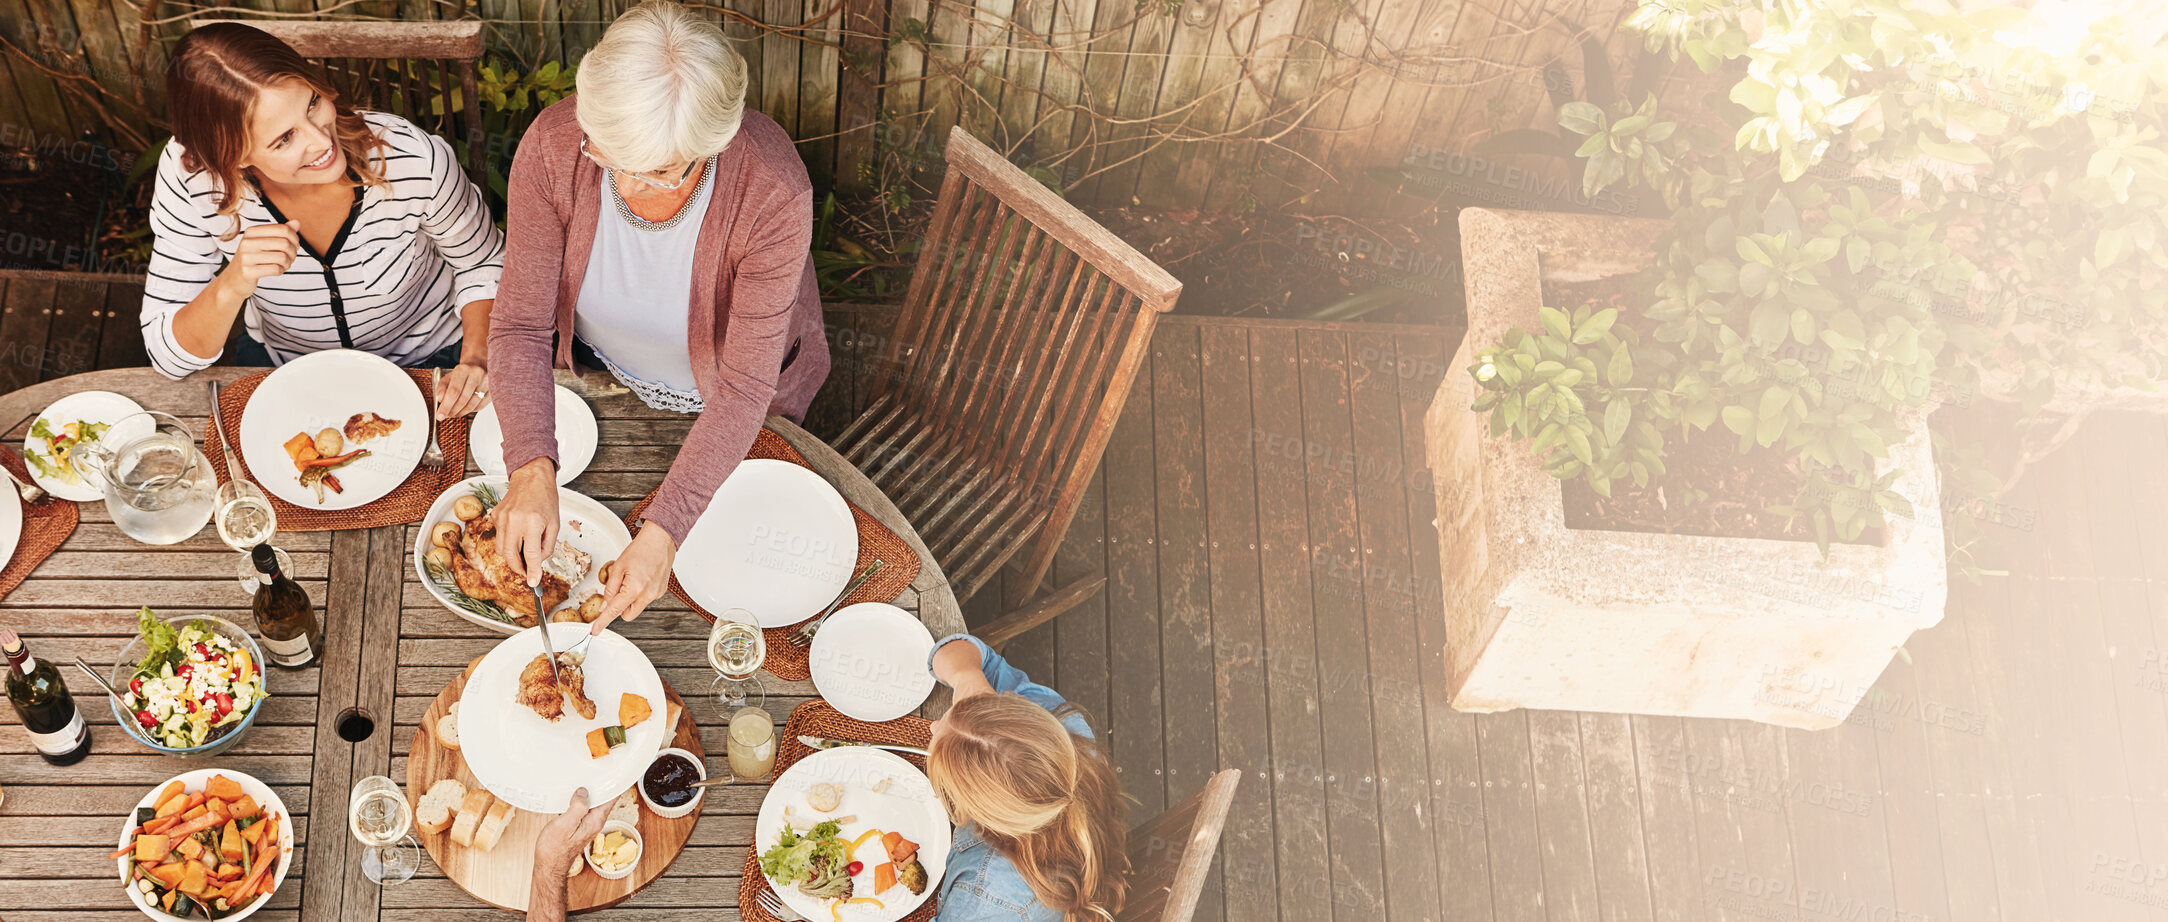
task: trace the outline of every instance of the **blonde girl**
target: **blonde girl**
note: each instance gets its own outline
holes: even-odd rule
[[[935,676],[954,690],[954,704],[934,726],[927,773],[957,827],[942,886],[939,919],[948,922],[1112,920],[1125,895],[1128,866],[1126,851],[1126,807],[1110,764],[1081,713],[1050,688],[1035,683],[976,638],[956,634],[938,644],[930,662]]]

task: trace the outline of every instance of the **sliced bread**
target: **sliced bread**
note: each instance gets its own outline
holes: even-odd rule
[[[623,821],[629,824],[637,825],[639,819],[640,801],[636,782],[635,787],[630,787],[615,801],[607,821]]]
[[[447,749],[455,751],[461,749],[457,728],[458,702],[454,702],[445,714],[435,723],[434,734],[439,744]]]
[[[458,807],[467,795],[467,788],[456,779],[445,778],[432,785],[421,799],[416,811],[416,823],[423,832],[429,834],[440,834],[452,825]]]
[[[514,808],[508,803],[498,801],[491,806],[474,833],[474,846],[484,852],[492,851],[514,817]]]
[[[667,701],[665,733],[666,745],[669,745],[668,741],[673,738],[684,710],[681,705],[675,701]]]
[[[468,791],[462,801],[457,819],[451,828],[451,839],[461,847],[473,847],[476,832],[495,799],[487,790],[477,787]]]

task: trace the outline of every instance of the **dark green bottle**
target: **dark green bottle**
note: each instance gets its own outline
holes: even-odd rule
[[[266,583],[253,595],[252,606],[260,641],[266,658],[273,665],[286,668],[302,668],[315,661],[321,654],[323,631],[305,590],[280,570],[276,553],[269,544],[261,544],[252,549],[252,562],[266,578]]]
[[[31,656],[19,636],[12,630],[0,629],[0,653],[5,655],[8,665],[4,689],[8,699],[29,734],[34,747],[45,761],[58,766],[72,765],[89,754],[91,748],[90,733],[55,665]]]

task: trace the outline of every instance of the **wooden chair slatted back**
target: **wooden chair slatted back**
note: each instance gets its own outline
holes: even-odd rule
[[[483,52],[483,23],[478,20],[403,22],[240,20],[281,39],[322,68],[334,88],[353,105],[396,114],[437,135],[464,141],[467,174],[478,185],[487,182],[483,161],[483,134],[476,66]]]
[[[1130,831],[1127,847],[1131,864],[1128,895],[1117,922],[1187,922],[1195,912],[1241,773],[1229,768],[1214,775],[1198,793]]]
[[[1181,283],[959,127],[950,133],[947,171],[896,326],[875,360],[876,402],[838,438],[838,446],[910,514],[961,598],[968,598],[1017,553],[1028,550],[1019,597],[1036,591],[1111,434],[1160,313],[1173,308]]]

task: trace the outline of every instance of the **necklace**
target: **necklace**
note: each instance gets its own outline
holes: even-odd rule
[[[663,231],[676,226],[691,209],[681,206],[678,212],[669,218],[659,222],[649,221],[634,212],[621,194],[614,170],[605,170],[607,181],[616,209],[623,219],[637,229],[652,231]],[[711,156],[703,169],[691,195],[686,202],[686,206],[698,199],[714,170],[715,162]]]

